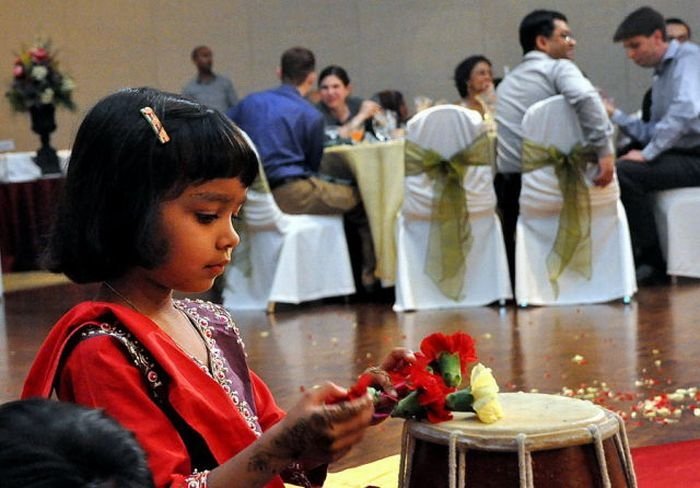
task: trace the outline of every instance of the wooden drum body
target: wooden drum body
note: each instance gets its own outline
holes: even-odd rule
[[[455,412],[453,420],[435,424],[407,420],[404,427],[399,486],[405,488],[445,487],[504,488],[509,487],[532,488],[632,488],[637,486],[623,422],[615,413],[586,401],[561,396],[529,393],[503,393],[498,395],[504,409],[504,418],[493,424],[485,424],[479,421],[474,414]]]

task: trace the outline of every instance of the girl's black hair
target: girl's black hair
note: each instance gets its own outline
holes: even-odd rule
[[[98,102],[85,117],[78,131],[72,151],[64,191],[48,248],[44,256],[44,265],[51,271],[64,273],[75,282],[84,283],[114,279],[133,266],[152,268],[163,262],[167,253],[167,243],[158,235],[159,205],[164,201],[177,198],[188,185],[201,183],[216,178],[238,178],[245,187],[249,186],[258,174],[258,160],[255,152],[239,129],[221,113],[175,94],[166,93],[150,88],[129,88],[110,95]],[[145,107],[152,107],[170,138],[169,142],[162,144],[140,110]]]

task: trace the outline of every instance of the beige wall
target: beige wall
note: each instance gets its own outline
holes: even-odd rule
[[[401,89],[409,101],[418,94],[451,100],[457,97],[450,78],[456,64],[470,54],[483,53],[493,61],[496,76],[503,76],[504,66],[516,66],[521,55],[517,39],[517,27],[522,17],[533,8],[552,8],[567,14],[578,43],[578,64],[596,84],[606,89],[625,109],[636,110],[652,75],[625,60],[621,47],[610,42],[613,31],[628,11],[648,3],[666,15],[684,17],[700,37],[700,3],[696,0],[557,0],[432,0],[88,0],[1,0],[0,31],[0,80],[4,91],[11,81],[12,54],[37,35],[51,36],[62,66],[77,82],[75,97],[79,107],[74,114],[61,109],[53,141],[56,148],[68,147],[83,114],[97,99],[121,87],[147,85],[177,92],[194,73],[188,54],[195,44],[209,44],[215,53],[215,70],[231,77],[240,95],[276,84],[275,71],[281,51],[293,45],[303,45],[315,51],[319,68],[334,62],[348,69],[357,95],[366,96],[385,88]],[[37,136],[31,133],[27,114],[13,114],[5,98],[0,103],[0,139],[14,139],[18,150],[34,150],[38,144]]]

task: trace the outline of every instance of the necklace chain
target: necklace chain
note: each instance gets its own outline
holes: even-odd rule
[[[104,281],[105,286],[113,293],[133,309],[137,312],[142,313],[135,305],[135,304],[124,295],[121,293],[108,282]]]
[[[178,312],[184,317],[187,322],[194,330],[199,339],[204,346],[206,352],[208,365],[207,366],[210,371],[212,370],[211,365],[211,360],[209,350],[209,346],[202,332],[196,324],[192,322],[186,313],[178,307],[175,307]],[[132,308],[136,312],[143,314],[133,302],[119,291],[112,285],[108,282],[104,281],[105,286],[114,294]],[[173,340],[178,346],[181,349],[191,356],[194,357],[179,344]]]

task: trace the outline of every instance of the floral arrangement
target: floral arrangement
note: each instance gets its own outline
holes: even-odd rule
[[[23,48],[22,53],[16,56],[13,68],[13,80],[10,90],[5,93],[15,111],[24,112],[35,106],[45,104],[62,105],[72,110],[76,108],[72,98],[72,93],[75,87],[75,83],[70,77],[63,74],[59,71],[55,54],[51,52],[51,42],[38,40],[32,48]]]
[[[357,398],[369,392],[373,396],[375,405],[375,418],[380,419],[388,416],[418,419],[426,419],[433,423],[452,419],[452,411],[475,412],[479,420],[485,423],[492,423],[503,417],[503,411],[498,398],[499,387],[490,369],[479,363],[474,365],[471,370],[469,386],[458,390],[470,364],[477,361],[474,339],[467,334],[459,332],[448,336],[439,332],[425,337],[422,341],[414,363],[406,365],[398,371],[387,372],[396,395],[371,387],[375,381],[373,374],[369,371],[360,376],[356,384],[349,390],[348,398]]]

